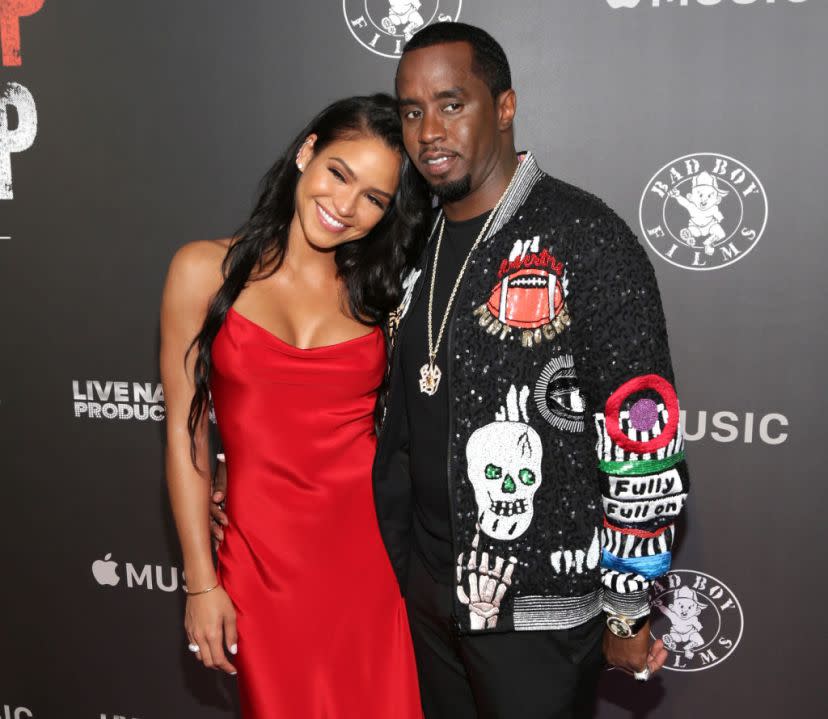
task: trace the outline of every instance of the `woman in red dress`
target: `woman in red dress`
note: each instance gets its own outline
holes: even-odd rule
[[[372,499],[371,470],[375,447],[374,418],[377,394],[387,367],[381,321],[399,300],[401,271],[420,243],[427,210],[426,192],[404,152],[397,110],[390,96],[378,95],[337,101],[312,121],[265,177],[261,196],[250,219],[233,239],[191,243],[178,251],[170,266],[162,301],[161,364],[167,411],[167,479],[187,577],[186,631],[191,650],[203,664],[237,675],[244,719],[415,719],[421,716],[417,678],[404,603],[380,536]],[[229,482],[227,509],[230,519],[215,569],[210,551],[207,419],[211,397],[224,448]]]

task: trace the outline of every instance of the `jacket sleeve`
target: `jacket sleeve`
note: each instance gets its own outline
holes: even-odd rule
[[[601,565],[605,611],[636,618],[649,613],[648,589],[653,580],[670,570],[675,521],[685,505],[689,483],[684,454],[684,442],[662,306],[653,268],[637,238],[621,220],[608,211],[598,220],[577,222],[567,239],[568,256],[565,279],[566,301],[570,316],[575,369],[586,406],[587,421],[593,421],[597,436],[596,456],[604,513]]]

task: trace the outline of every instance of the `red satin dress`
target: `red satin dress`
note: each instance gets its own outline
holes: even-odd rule
[[[380,330],[335,345],[304,350],[293,347],[231,308],[212,346],[212,397],[226,456],[228,477],[227,508],[230,523],[219,556],[219,577],[237,609],[239,640],[235,658],[243,717],[250,719],[418,719],[422,718],[415,665],[405,606],[379,532],[373,501],[371,473],[375,447],[373,409],[385,366],[385,344]]]

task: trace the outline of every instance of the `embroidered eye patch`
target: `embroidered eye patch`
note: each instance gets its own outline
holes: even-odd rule
[[[558,429],[570,432],[583,432],[585,409],[576,378],[572,355],[563,355],[551,359],[543,369],[535,385],[534,396],[537,408],[547,422]]]

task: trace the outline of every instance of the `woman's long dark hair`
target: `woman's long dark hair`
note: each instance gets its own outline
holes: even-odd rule
[[[195,463],[195,435],[208,410],[212,344],[230,308],[249,282],[269,277],[281,267],[287,248],[288,232],[295,210],[295,190],[300,174],[296,164],[297,154],[308,135],[315,134],[314,152],[318,152],[333,141],[367,136],[379,138],[401,155],[402,163],[399,187],[383,218],[365,237],[338,246],[334,252],[338,274],[346,287],[352,316],[367,325],[379,324],[386,314],[396,307],[401,297],[401,276],[405,267],[413,263],[424,245],[429,209],[427,186],[406,155],[396,102],[387,94],[346,98],[335,102],[324,109],[303,129],[262,179],[259,198],[250,217],[235,235],[222,264],[223,283],[211,301],[202,327],[187,352],[196,351],[194,370],[195,388],[188,419],[192,458]]]

